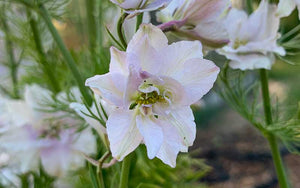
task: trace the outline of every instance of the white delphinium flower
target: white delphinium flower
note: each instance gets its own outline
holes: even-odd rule
[[[46,111],[51,109],[45,106],[49,101],[53,101],[51,96],[51,92],[36,85],[26,86],[25,93],[25,100],[15,100],[3,99],[1,107],[6,109],[0,110],[4,112],[0,117],[0,123],[2,135],[0,137],[0,148],[10,155],[11,159],[9,163],[13,166],[18,164],[20,172],[24,172],[37,169],[40,160],[45,170],[51,175],[56,176],[64,176],[69,170],[73,170],[84,165],[85,160],[81,153],[92,154],[95,150],[95,141],[90,129],[86,129],[81,132],[77,132],[78,126],[77,128],[78,122],[66,116],[67,114],[63,112],[59,112],[51,113]]]
[[[121,8],[125,10],[126,13],[131,14],[131,16],[133,16],[140,13],[145,12],[153,11],[159,9],[166,7],[171,1],[172,0],[120,0],[109,0],[113,3],[117,5]]]
[[[170,166],[175,167],[178,152],[188,152],[188,147],[192,145],[195,138],[196,128],[192,111],[189,106],[196,102],[212,88],[220,69],[215,64],[210,61],[203,59],[201,42],[196,41],[192,42],[184,41],[179,42],[168,45],[168,40],[162,31],[158,28],[150,24],[147,25],[142,25],[129,43],[126,52],[120,51],[113,47],[111,49],[111,60],[109,73],[102,75],[98,75],[91,78],[87,79],[86,83],[95,93],[100,95],[107,102],[117,107],[115,110],[110,113],[107,123],[107,132],[110,143],[110,147],[113,157],[120,161],[144,142],[147,148],[148,157],[151,159],[157,157]]]
[[[230,0],[173,0],[166,8],[157,13],[157,20],[164,23],[158,27],[164,30],[172,29],[179,36],[181,36],[195,40],[200,40],[204,44],[209,46],[216,47],[221,46],[229,42],[227,34],[224,26],[222,20],[223,17],[229,8],[230,6]]]
[[[263,0],[260,4],[257,10],[256,10],[248,17],[246,12],[241,10],[233,9],[228,13],[225,23],[230,39],[230,43],[226,46],[218,50],[219,53],[226,56],[230,61],[230,67],[236,69],[246,70],[257,69],[261,68],[270,69],[275,60],[273,53],[277,53],[280,55],[285,55],[285,49],[277,45],[277,40],[280,36],[278,33],[280,19],[276,15],[276,5],[270,5],[267,1]]]
[[[280,17],[284,17],[289,16],[296,7],[297,7],[299,16],[299,20],[300,18],[300,0],[280,0],[278,5],[277,14]]]

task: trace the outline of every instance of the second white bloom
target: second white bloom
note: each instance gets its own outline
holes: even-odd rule
[[[102,98],[118,108],[109,115],[107,123],[107,132],[110,143],[110,147],[113,157],[120,160],[137,148],[140,143],[144,142],[147,148],[148,157],[151,159],[157,157],[170,166],[175,167],[177,154],[180,152],[187,152],[188,147],[192,145],[196,134],[196,128],[192,111],[189,106],[197,101],[211,89],[218,75],[219,69],[215,64],[210,61],[203,59],[201,42],[182,41],[168,45],[168,40],[162,31],[153,25],[142,25],[128,45],[127,52],[122,52],[112,47],[111,50],[111,60],[109,73],[102,75],[98,75],[88,79],[85,84],[92,88],[95,93],[100,94]]]

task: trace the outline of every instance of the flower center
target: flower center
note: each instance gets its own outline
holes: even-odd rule
[[[243,46],[247,44],[249,42],[246,40],[241,40],[237,38],[234,43],[233,48],[236,49],[240,47],[241,46]]]
[[[134,109],[137,105],[140,106],[144,106],[149,105],[148,107],[158,102],[163,103],[167,103],[170,99],[171,95],[170,92],[166,92],[161,86],[155,85],[146,81],[144,81],[144,83],[140,85],[138,89],[138,93],[136,97],[134,102],[131,104],[129,109]]]
[[[164,102],[165,100],[163,96],[158,94],[158,92],[157,91],[153,91],[149,93],[140,93],[136,101],[137,104],[141,105],[144,104],[142,105],[155,104],[157,102]]]

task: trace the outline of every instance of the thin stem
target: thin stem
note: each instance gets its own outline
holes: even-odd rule
[[[300,29],[300,25],[298,25],[291,30],[284,34],[279,40],[281,42],[282,42],[288,38],[296,33],[298,33],[298,32]]]
[[[131,161],[131,155],[126,156],[122,163],[121,175],[120,180],[119,188],[128,188],[128,181],[130,169]]]
[[[142,13],[137,16],[136,27],[136,32],[139,28],[139,27],[141,24],[143,20],[143,13]]]
[[[43,46],[41,40],[36,20],[33,18],[28,9],[28,16],[30,19],[30,25],[33,35],[33,37],[36,47],[39,57],[40,63],[42,64],[43,68],[43,70],[47,76],[52,88],[54,92],[54,93],[58,93],[60,90],[60,88],[57,80],[52,71],[51,65],[47,62],[46,57]]]
[[[273,123],[272,118],[272,114],[270,101],[270,97],[268,83],[268,77],[267,70],[263,69],[261,69],[260,72],[261,85],[262,93],[263,97],[264,111],[265,116],[267,125],[269,125]]]
[[[87,21],[88,29],[89,47],[91,52],[92,62],[94,63],[95,69],[94,67],[95,73],[94,71],[95,74],[104,73],[106,66],[102,64],[101,59],[99,53],[101,49],[102,39],[101,21],[102,13],[101,8],[102,10],[102,5],[101,0],[87,0],[86,3],[86,7]]]
[[[97,168],[97,175],[98,173],[97,177],[98,183],[101,188],[105,188],[105,186],[103,178],[102,170],[102,166],[104,162],[111,154],[108,150],[99,160],[99,162],[98,160],[99,164]]]
[[[105,186],[103,176],[102,169],[97,168],[97,181],[100,188],[105,188]]]
[[[278,148],[278,144],[276,138],[272,133],[268,133],[266,136],[270,146],[272,154],[273,161],[275,166],[278,179],[281,188],[288,188],[289,186],[288,180],[285,171],[280,153]],[[268,125],[272,124],[272,114],[270,102],[270,98],[268,84],[268,77],[267,70],[263,69],[260,70],[260,75],[262,91],[263,100],[266,124]]]
[[[64,58],[76,81],[80,91],[83,97],[90,106],[92,103],[92,98],[88,90],[84,85],[83,79],[82,79],[80,74],[76,66],[76,64],[73,58],[70,53],[67,49],[63,41],[58,32],[54,26],[51,20],[51,18],[48,12],[42,4],[39,8],[40,11],[39,12],[42,17],[44,20],[49,30],[57,44]]]
[[[10,73],[12,81],[13,87],[13,98],[20,98],[19,93],[18,84],[18,80],[17,76],[18,72],[18,67],[19,65],[16,60],[14,54],[13,44],[10,38],[10,33],[8,25],[4,17],[5,16],[1,16],[1,20],[3,27],[3,28],[5,35],[5,43],[6,53],[8,54],[10,63],[9,65],[10,69]],[[3,12],[5,12],[4,10]]]
[[[127,46],[127,43],[124,35],[123,28],[124,27],[122,27],[125,20],[125,19],[128,15],[129,14],[126,13],[122,14],[118,21],[117,27],[117,31],[118,33],[119,39],[126,50]]]

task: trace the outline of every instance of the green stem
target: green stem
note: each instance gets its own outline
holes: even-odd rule
[[[130,169],[131,161],[131,155],[126,156],[122,163],[121,175],[120,180],[119,188],[128,188],[128,181]]]
[[[60,90],[60,88],[55,76],[54,77],[54,73],[52,71],[51,65],[47,62],[46,57],[43,46],[41,40],[36,20],[32,17],[29,11],[28,12],[28,16],[30,19],[30,26],[33,33],[33,36],[36,47],[39,57],[40,63],[42,64],[43,68],[43,70],[47,76],[52,88],[54,92],[54,93],[58,93]]]
[[[278,179],[280,186],[280,188],[288,188],[289,186],[288,180],[285,171],[280,153],[277,141],[275,136],[271,133],[267,133],[266,137],[269,143],[271,149],[273,160],[275,166]],[[272,112],[270,102],[270,98],[268,84],[268,77],[267,70],[263,69],[260,70],[260,75],[262,91],[263,101],[265,116],[265,120],[267,125],[273,124],[272,123]]]
[[[128,15],[129,14],[125,13],[123,14],[122,14],[118,21],[117,26],[117,30],[119,38],[119,41],[120,39],[122,45],[123,45],[126,50],[127,47],[127,43],[124,35],[123,28],[124,27],[122,27],[125,20],[125,19]]]
[[[87,0],[86,3],[87,22],[88,27],[89,39],[89,44],[91,49],[95,49],[98,48],[101,44],[101,27],[100,23],[101,19],[101,0]]]
[[[104,73],[106,67],[102,64],[101,59],[99,53],[101,49],[102,40],[101,21],[102,6],[101,0],[87,0],[86,2],[86,6],[87,22],[88,30],[89,46],[91,53],[92,61],[94,64],[94,74]]]
[[[39,12],[40,14],[44,20],[48,28],[59,48],[64,58],[76,81],[80,91],[82,95],[86,102],[90,105],[92,104],[92,98],[88,90],[84,85],[83,79],[82,79],[80,74],[76,66],[76,64],[73,58],[70,53],[67,49],[63,41],[58,32],[54,26],[51,20],[51,18],[48,12],[42,4],[39,8],[40,11]]]
[[[263,69],[261,69],[260,72],[261,85],[262,93],[263,97],[264,111],[265,116],[267,125],[269,125],[273,123],[272,118],[272,114],[270,101],[270,97],[268,83],[268,77],[267,70]]]
[[[97,181],[100,188],[105,188],[105,186],[103,176],[102,169],[97,169]]]
[[[139,28],[139,27],[141,24],[143,20],[143,13],[142,13],[137,16],[136,27],[136,32]]]
[[[13,98],[20,98],[19,93],[18,84],[18,80],[17,76],[18,72],[18,64],[15,58],[13,49],[13,45],[9,35],[10,35],[10,33],[8,25],[5,19],[4,15],[1,16],[1,20],[3,27],[3,28],[5,35],[5,43],[6,53],[8,54],[10,63],[9,65],[10,69],[10,73],[12,81],[13,87]],[[4,10],[3,12],[5,12]]]

